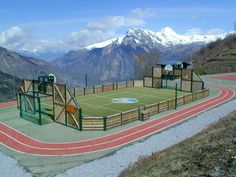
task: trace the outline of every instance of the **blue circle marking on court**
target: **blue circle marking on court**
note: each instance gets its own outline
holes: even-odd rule
[[[115,103],[120,103],[127,104],[128,102],[128,104],[132,103],[136,103],[139,101],[135,98],[116,98],[112,99],[112,102]]]

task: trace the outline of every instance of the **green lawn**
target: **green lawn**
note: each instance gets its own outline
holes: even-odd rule
[[[82,108],[83,114],[85,116],[101,116],[108,115],[106,116],[113,114],[118,113],[132,109],[145,106],[146,105],[154,103],[173,98],[175,97],[175,90],[167,89],[160,89],[141,87],[132,87],[134,88],[129,88],[117,90],[106,92],[99,93],[82,96],[77,97],[78,100]],[[139,101],[136,103],[115,103],[111,100],[115,98],[135,98]],[[184,93],[179,91],[178,96],[182,95]]]

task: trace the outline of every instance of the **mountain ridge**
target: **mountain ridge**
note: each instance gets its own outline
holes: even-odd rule
[[[169,27],[165,27],[156,32],[153,31],[148,29],[136,28],[132,28],[128,30],[127,31],[125,35],[115,37],[107,40],[94,43],[87,46],[72,45],[66,44],[63,40],[55,41],[52,42],[44,40],[42,41],[37,45],[32,46],[32,48],[20,48],[16,50],[15,51],[25,56],[27,56],[39,58],[49,61],[59,58],[68,52],[72,50],[72,51],[75,50],[88,49],[90,50],[94,48],[100,48],[105,47],[110,44],[116,42],[120,44],[125,36],[130,35],[136,31],[142,31],[143,35],[145,33],[151,36],[152,36],[153,40],[160,45],[162,45],[166,47],[176,45],[184,44],[184,45],[192,43],[204,43],[204,45],[207,40],[207,43],[215,40],[218,38],[224,37],[229,33],[225,33],[218,35],[202,35],[196,34],[198,35],[193,35],[179,34]]]
[[[160,30],[161,31],[155,32],[147,29],[135,28],[130,29],[127,31],[125,36],[113,38],[108,40],[92,44],[93,45],[86,46],[82,48],[86,49],[90,50],[94,48],[102,48],[107,46],[115,42],[119,44],[121,44],[124,38],[128,36],[130,36],[134,37],[140,41],[140,36],[145,36],[143,35],[150,36],[151,39],[152,37],[153,42],[155,42],[160,45],[167,47],[175,45],[183,45],[195,43],[203,43],[205,44],[216,40],[225,38],[228,34],[232,33],[233,32],[218,34],[220,35],[198,35],[200,34],[194,35],[185,35],[176,33],[174,30],[169,27],[165,27]]]
[[[139,69],[143,72],[150,64],[179,61],[185,56],[189,55],[193,52],[198,51],[208,41],[215,40],[219,38],[224,38],[227,34],[216,36],[206,36],[199,38],[191,36],[187,38],[179,35],[169,28],[164,28],[161,32],[155,33],[148,30],[132,29],[127,32],[125,36],[121,38],[117,38],[100,43],[95,44],[86,48],[68,52],[63,56],[53,61],[52,63],[63,71],[67,71],[68,75],[72,76],[73,79],[84,80],[84,75],[86,74],[90,76],[91,85],[92,84],[109,81],[117,81],[140,77],[140,76],[136,61],[141,63],[145,66]],[[145,62],[145,58],[153,58],[153,62]],[[169,42],[174,38],[174,42]]]
[[[34,58],[32,57],[26,57],[2,47],[0,47],[0,71],[6,74],[17,76],[20,79],[37,79],[39,75],[47,75],[51,73],[55,74],[57,78],[58,81],[65,83],[67,83],[72,86],[74,84],[71,84],[69,76],[68,76],[61,74],[59,70],[48,62],[41,59]]]
[[[0,71],[0,76],[1,80],[0,85],[0,102],[10,101],[11,100],[15,100],[15,95],[17,92],[19,88],[20,83],[21,85],[22,80],[15,76],[9,75],[11,74],[4,73]]]

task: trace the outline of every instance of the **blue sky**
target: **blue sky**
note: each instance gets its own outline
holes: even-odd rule
[[[31,45],[39,45],[39,41],[42,43],[47,43],[47,47],[55,48],[59,42],[67,44],[67,48],[71,45],[84,46],[96,42],[123,35],[128,29],[133,27],[140,28],[146,28],[154,31],[158,31],[162,28],[168,26],[180,34],[214,34],[231,31],[233,30],[233,22],[236,21],[236,4],[235,0],[204,0],[189,1],[185,0],[165,0],[161,1],[155,0],[121,0],[117,1],[111,0],[42,0],[38,1],[30,0],[2,0],[0,3],[0,45],[10,48],[15,48],[23,43],[28,43]]]

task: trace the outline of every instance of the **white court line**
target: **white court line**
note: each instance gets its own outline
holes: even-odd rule
[[[83,104],[87,104],[88,106],[101,108],[106,109],[107,109],[117,112],[122,112],[119,110],[113,109],[101,106],[99,106],[87,103],[83,103]]]

